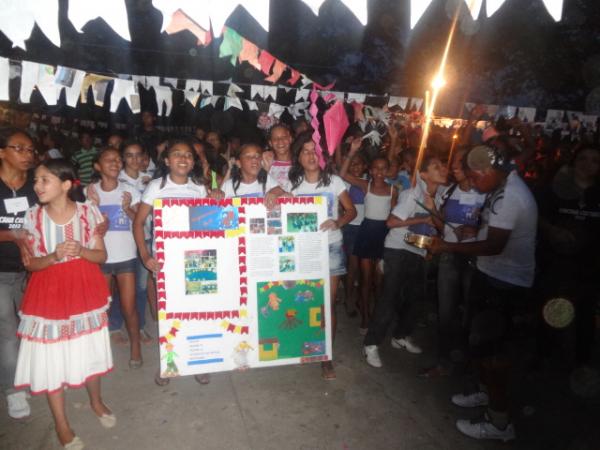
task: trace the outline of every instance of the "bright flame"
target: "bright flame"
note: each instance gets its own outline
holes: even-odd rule
[[[433,89],[440,89],[446,85],[446,81],[440,73],[433,78],[431,85]]]

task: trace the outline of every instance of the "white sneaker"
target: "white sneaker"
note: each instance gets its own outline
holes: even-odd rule
[[[391,343],[392,347],[398,349],[405,349],[410,353],[417,354],[421,354],[423,350],[412,341],[411,337],[399,338],[401,339],[392,338]]]
[[[456,422],[457,429],[467,436],[477,439],[481,439],[500,440],[504,442],[516,439],[515,428],[510,422],[504,430],[498,428],[493,424],[491,422],[485,421],[474,423],[467,419],[461,419]]]
[[[31,410],[26,398],[26,394],[24,391],[20,391],[7,395],[8,413],[9,416],[14,419],[19,419],[27,417],[31,414]]]
[[[456,394],[451,397],[452,403],[458,406],[468,408],[483,406],[487,406],[489,402],[488,394],[482,391],[479,391],[474,393],[468,394]]]
[[[378,368],[382,368],[382,363],[378,351],[378,347],[375,345],[369,345],[363,347],[363,353],[366,359],[367,364],[373,367]]]

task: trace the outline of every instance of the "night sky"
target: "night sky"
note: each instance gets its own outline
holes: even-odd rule
[[[507,0],[498,12],[488,20],[483,9],[478,22],[465,15],[460,24],[449,59],[448,83],[440,102],[440,113],[458,114],[461,104],[467,101],[577,110],[600,114],[600,2],[593,0],[565,0],[563,21],[557,24],[546,11],[541,0]],[[243,8],[239,7],[226,24],[273,55],[320,83],[336,80],[336,90],[421,97],[428,85],[441,55],[457,0],[434,0],[413,31],[409,28],[409,0],[369,0],[369,24],[365,28],[339,0],[329,0],[322,5],[318,18],[300,0],[271,0],[270,33],[265,32]],[[90,21],[79,35],[66,17],[67,0],[60,0],[62,48],[55,47],[37,27],[27,42],[27,51],[11,47],[10,41],[0,34],[0,54],[8,57],[69,66],[100,73],[127,73],[185,78],[222,80],[231,78],[238,83],[260,83],[264,77],[245,63],[234,69],[227,60],[218,58],[219,38],[207,47],[197,47],[195,37],[188,31],[169,36],[160,32],[162,17],[149,0],[127,1],[132,42],[124,41],[101,20]]]

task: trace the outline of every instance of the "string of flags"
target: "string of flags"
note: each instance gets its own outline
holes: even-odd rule
[[[213,37],[219,37],[228,18],[238,7],[242,7],[264,30],[269,31],[270,0],[248,0],[244,1],[228,0],[152,0],[153,7],[160,11],[163,17],[161,31],[170,34],[185,30],[189,30],[198,37],[198,45],[207,45]],[[54,46],[61,47],[59,24],[59,0],[29,0],[19,2],[15,1],[4,2],[0,11],[0,31],[13,42],[13,46],[26,49],[25,41],[30,37],[36,24]],[[131,41],[127,11],[125,0],[105,0],[101,2],[91,2],[87,0],[69,0],[67,16],[77,31],[81,33],[86,23],[100,18],[124,40]],[[368,0],[337,0],[344,4],[364,27],[368,21]],[[414,28],[434,0],[410,0],[410,28]],[[548,12],[556,22],[561,21],[564,0],[537,0],[543,2]],[[458,0],[467,7],[473,20],[478,20],[483,6],[483,0]],[[486,17],[493,16],[507,0],[485,0]],[[328,0],[301,0],[318,17],[322,5]]]

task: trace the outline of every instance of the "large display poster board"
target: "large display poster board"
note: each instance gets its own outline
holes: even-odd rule
[[[154,205],[154,236],[155,256],[162,266],[156,277],[157,282],[161,376],[167,377],[328,360],[332,358],[331,317],[329,294],[329,266],[327,233],[319,230],[319,225],[327,219],[327,202],[324,197],[279,198],[277,206],[267,211],[261,198],[250,197],[220,200],[204,199],[158,199]]]

